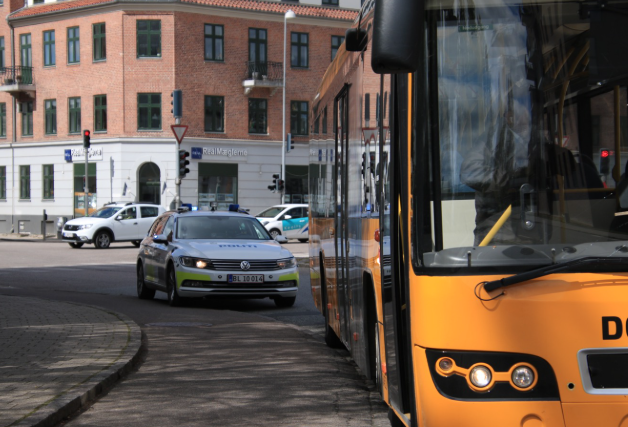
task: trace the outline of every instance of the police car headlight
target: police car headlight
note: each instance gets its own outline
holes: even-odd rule
[[[196,258],[184,256],[178,257],[182,266],[203,269],[210,268],[212,264],[211,265],[211,261],[203,259]]]
[[[284,269],[294,267],[297,265],[296,261],[297,260],[293,257],[290,258],[277,260],[277,264],[279,268]]]
[[[94,225],[92,224],[83,224],[78,227],[79,230],[88,229],[92,227]]]

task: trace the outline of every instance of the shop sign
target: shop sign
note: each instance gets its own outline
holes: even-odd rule
[[[203,156],[210,157],[244,157],[248,155],[247,149],[226,148],[218,147],[192,147],[191,149],[192,159],[202,159]]]
[[[64,149],[64,157],[67,162],[72,162],[80,160],[85,160],[85,149],[82,147],[78,148],[70,149]],[[103,160],[103,148],[99,147],[90,147],[88,150],[88,160],[91,161]]]

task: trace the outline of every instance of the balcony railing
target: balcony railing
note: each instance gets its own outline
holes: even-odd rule
[[[283,76],[282,62],[266,62],[248,61],[246,64],[246,73],[245,80],[257,80],[277,82],[281,83]]]
[[[0,84],[5,85],[23,84],[28,85],[33,85],[33,71],[32,67],[22,66],[15,66],[13,67],[6,67],[0,68]]]

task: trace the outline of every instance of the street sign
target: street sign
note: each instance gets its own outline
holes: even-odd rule
[[[171,125],[171,128],[174,134],[178,144],[181,144],[183,138],[188,129],[188,125]]]

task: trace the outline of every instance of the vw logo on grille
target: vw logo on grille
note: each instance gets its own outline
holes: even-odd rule
[[[240,268],[243,270],[249,270],[250,268],[250,263],[247,261],[242,261],[240,264]]]

